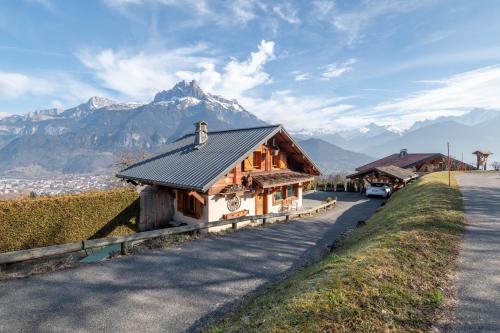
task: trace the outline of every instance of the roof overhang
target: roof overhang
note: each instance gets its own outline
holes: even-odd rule
[[[321,170],[320,169],[305,152],[290,135],[283,127],[282,125],[277,125],[275,130],[274,130],[264,138],[257,144],[251,149],[247,152],[249,153],[254,151],[258,148],[263,144],[267,142],[274,136],[278,133],[284,133],[288,138],[301,153],[306,161],[313,166],[314,169],[317,170],[317,173],[311,175],[312,178],[321,174]],[[236,165],[246,159],[247,155],[246,153],[236,161],[208,183],[208,184],[203,187],[202,191],[205,192],[209,190],[220,178],[230,172],[234,167]]]
[[[357,179],[366,177],[375,174],[387,176],[396,179],[400,180],[404,182],[409,181],[418,177],[417,173],[410,172],[409,170],[401,168],[394,166],[390,166],[386,167],[375,167],[355,173],[347,176],[347,178],[352,179]]]
[[[291,171],[285,172],[268,172],[256,174],[252,176],[253,182],[262,188],[270,188],[288,185],[310,181],[314,179],[314,175],[303,173]]]

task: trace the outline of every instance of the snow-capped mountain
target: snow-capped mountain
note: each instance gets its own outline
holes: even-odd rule
[[[419,121],[413,124],[409,131],[413,131],[433,124],[448,122],[452,121],[464,125],[471,126],[479,124],[489,120],[492,120],[500,116],[500,111],[496,110],[484,109],[476,108],[460,116],[449,116],[439,117],[435,119],[431,120],[427,120]]]
[[[127,151],[139,150],[144,151],[156,151],[166,144],[187,133],[194,131],[193,122],[200,120],[208,121],[210,131],[261,125],[266,123],[247,111],[235,100],[231,100],[204,92],[194,81],[190,82],[182,81],[169,90],[159,92],[151,103],[143,104],[123,103],[114,101],[101,97],[92,97],[87,102],[63,111],[55,109],[37,111],[24,115],[15,115],[0,119],[0,172],[33,165],[40,166],[49,171],[70,172],[90,172],[109,168],[114,162],[117,156]]]
[[[305,140],[309,138],[316,138],[321,139],[344,149],[355,151],[359,151],[366,147],[367,144],[382,144],[385,142],[395,139],[401,135],[401,131],[398,131],[388,126],[379,125],[372,123],[362,128],[349,130],[338,130],[330,131],[322,129],[297,131],[292,134],[300,139]]]

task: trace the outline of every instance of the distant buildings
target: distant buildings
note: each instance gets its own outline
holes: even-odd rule
[[[112,188],[124,186],[124,183],[109,175],[77,175],[70,174],[66,175],[60,175],[51,177],[23,178],[0,177],[0,198],[6,198],[27,195],[31,192],[34,192],[38,195],[54,195],[76,193],[94,190],[104,190]]]

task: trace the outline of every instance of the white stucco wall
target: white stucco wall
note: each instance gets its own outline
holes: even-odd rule
[[[231,213],[227,207],[227,201],[225,197],[217,195],[211,195],[208,200],[209,205],[208,211],[209,221],[217,221],[221,219],[224,214]],[[255,215],[255,199],[250,192],[247,192],[240,197],[241,201],[241,206],[236,211],[246,210],[250,211],[248,215]]]
[[[298,201],[297,199],[298,205],[298,209],[300,209],[302,207],[303,203],[303,190],[302,186],[299,186],[298,189]]]
[[[267,201],[268,213],[279,213],[281,208],[281,204],[273,205],[273,195],[275,194],[268,194],[267,197]]]
[[[211,222],[221,220],[223,215],[226,214],[231,213],[227,207],[227,202],[226,197],[217,195],[209,195],[211,196],[204,195],[205,199],[207,200],[207,204],[203,206],[203,212],[200,219],[196,219],[192,217],[185,215],[177,210],[177,199],[174,200],[174,214],[173,219],[179,222],[190,223]],[[241,207],[235,211],[248,210],[250,215],[256,215],[255,206],[255,197],[249,192],[247,192],[240,197],[241,201]],[[270,193],[267,197],[267,201],[268,213],[279,213],[281,208],[281,204],[273,205],[273,197]],[[302,187],[298,187],[298,199],[294,202],[298,203],[298,208],[302,208],[302,202],[303,192]]]

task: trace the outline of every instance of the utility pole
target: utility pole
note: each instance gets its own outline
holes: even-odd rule
[[[449,187],[451,187],[451,168],[450,151],[450,143],[448,142],[447,141],[448,158],[448,175]]]

